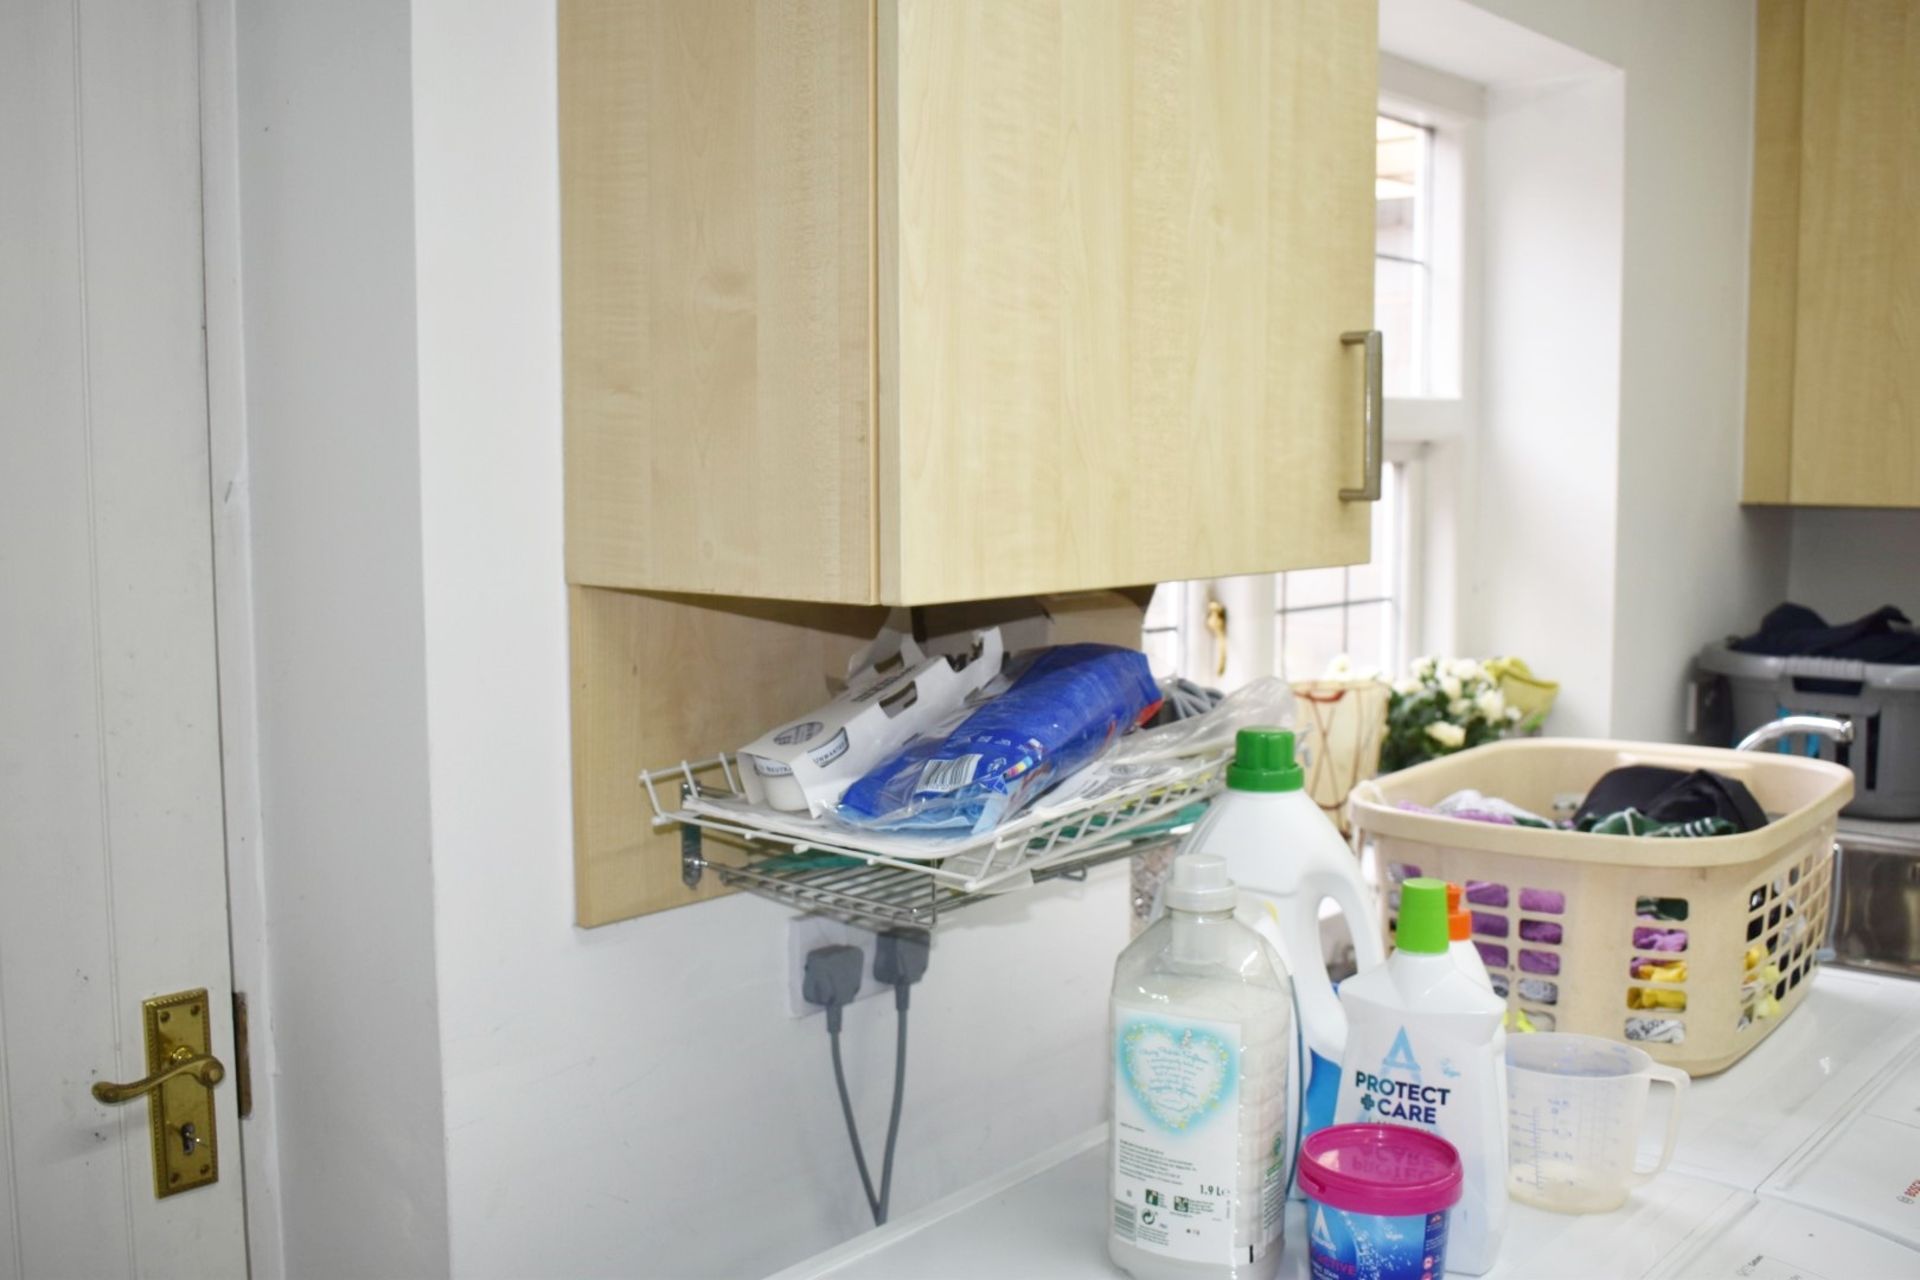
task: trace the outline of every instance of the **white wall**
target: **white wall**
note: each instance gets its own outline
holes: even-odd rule
[[[1791,513],[1791,553],[1786,598],[1814,609],[1832,622],[1847,621],[1888,603],[1898,606],[1911,618],[1920,619],[1920,510],[1802,509]],[[1749,633],[1760,620],[1757,616],[1735,630]]]
[[[802,1256],[861,1229],[863,1209],[834,1110],[821,1023],[786,1019],[782,912],[740,897],[585,933],[571,926],[560,424],[554,17],[551,3],[417,1],[412,7],[279,1],[246,9],[240,34],[247,317],[264,803],[291,1272],[750,1274]],[[1489,0],[1489,7],[1625,68],[1624,281],[1611,666],[1587,674],[1608,692],[1614,731],[1658,732],[1686,650],[1771,604],[1785,555],[1784,532],[1735,508],[1751,5]],[[919,994],[896,1201],[900,1213],[1095,1123],[1103,1109],[1104,988],[1126,926],[1123,874],[1115,867],[1026,900],[986,907],[942,936]],[[883,1000],[849,1012],[849,1067],[870,1138],[884,1116],[892,1017]],[[366,1020],[350,1017],[356,985],[374,996]]]
[[[1637,1],[1601,5],[1575,0],[1487,0],[1486,7],[1622,68],[1625,73],[1624,269],[1622,322],[1609,733],[1624,737],[1672,738],[1682,731],[1686,663],[1702,643],[1742,626],[1779,598],[1785,583],[1785,523],[1774,513],[1742,509],[1738,500],[1744,409],[1744,348],[1752,129],[1754,15],[1751,0]]]
[[[1492,400],[1495,380],[1526,383],[1525,411],[1504,443],[1527,451],[1492,462],[1482,449],[1468,476],[1486,524],[1467,554],[1460,634],[1485,636],[1480,648],[1519,651],[1562,684],[1568,715],[1553,727],[1631,737],[1674,737],[1682,729],[1684,673],[1690,656],[1704,641],[1746,626],[1781,596],[1786,584],[1787,525],[1780,513],[1740,508],[1754,14],[1752,0],[1618,0],[1482,0],[1477,10],[1456,0],[1383,0],[1382,30],[1396,54],[1468,78],[1525,90],[1529,71],[1499,57],[1510,42],[1484,27],[1489,14],[1560,43],[1573,53],[1536,57],[1537,81],[1588,76],[1580,62],[1595,58],[1624,72],[1616,441],[1594,476],[1612,492],[1567,514],[1535,495],[1513,519],[1493,509],[1508,493],[1486,489],[1556,465],[1556,428],[1596,410],[1589,390],[1565,389],[1555,405],[1550,381],[1507,366],[1518,349],[1539,360],[1539,343],[1500,342],[1491,299],[1484,361]],[[1549,550],[1560,563],[1555,577],[1507,581],[1502,565],[1513,554],[1540,559]],[[1609,163],[1584,132],[1566,139],[1567,165]],[[1604,316],[1549,317],[1558,332],[1610,323]],[[1506,245],[1490,230],[1485,251],[1491,269]],[[1611,500],[1611,528],[1575,527],[1601,513]],[[1490,174],[1499,163],[1492,127],[1485,146]],[[1535,649],[1508,638],[1531,634]],[[1475,571],[1487,590],[1474,594]]]
[[[1462,635],[1466,652],[1516,653],[1563,684],[1552,718],[1555,733],[1599,736],[1607,731],[1612,690],[1619,438],[1622,247],[1623,78],[1617,71],[1596,69],[1578,78],[1490,88],[1483,127],[1485,224],[1483,417],[1469,457],[1478,457],[1470,503],[1475,521]]]
[[[1745,328],[1751,179],[1753,6],[1744,0],[1676,5],[1642,1],[1632,7],[1624,58],[1628,73],[1626,317],[1622,340],[1621,451],[1612,728],[1618,736],[1669,738],[1682,729],[1686,665],[1700,645],[1746,625],[1780,598],[1784,585],[1786,527],[1778,513],[1738,506],[1744,423]]]
[[[415,0],[412,49],[419,344],[419,444],[438,960],[453,1270],[467,1275],[753,1275],[786,1264],[865,1228],[865,1209],[836,1107],[822,1021],[786,1016],[785,912],[759,900],[738,897],[587,932],[573,928],[563,564],[554,16],[551,4]],[[1103,1115],[1106,988],[1127,928],[1125,872],[1117,866],[1023,900],[980,907],[937,936],[929,976],[914,996],[908,1089],[893,1197],[899,1214],[1096,1124]],[[865,1134],[877,1156],[891,1084],[892,1010],[885,999],[860,1003],[847,1014],[848,1066]]]
[[[271,986],[268,1034],[278,1052],[273,1114],[255,1122],[277,1126],[287,1261],[293,1275],[427,1275],[447,1270],[446,1185],[432,911],[414,339],[408,24],[405,9],[374,1],[265,0],[241,6],[237,35],[242,253],[264,889]]]

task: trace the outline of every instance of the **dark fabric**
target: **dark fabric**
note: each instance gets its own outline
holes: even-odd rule
[[[1575,816],[1575,826],[1584,829],[1593,821],[1633,809],[1657,824],[1683,824],[1702,819],[1720,818],[1732,824],[1736,832],[1747,832],[1767,826],[1767,817],[1744,783],[1704,770],[1686,771],[1651,765],[1631,765],[1617,768],[1604,775],[1587,794]]]
[[[1734,642],[1731,647],[1736,651],[1773,656],[1819,656],[1843,658],[1879,664],[1920,665],[1920,633],[1916,633],[1904,612],[1889,604],[1849,623],[1830,626],[1819,614],[1804,606],[1786,602],[1766,614],[1757,633]]]

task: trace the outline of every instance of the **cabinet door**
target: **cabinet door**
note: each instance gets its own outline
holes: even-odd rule
[[[872,0],[562,0],[559,12],[568,580],[602,586],[855,602],[874,599],[872,380]]]
[[[1079,0],[881,0],[878,10],[879,523],[881,598],[905,603],[1029,593],[1360,561],[1368,556],[1369,508],[1338,496],[1363,481],[1363,353],[1340,335],[1369,327],[1372,303],[1373,145],[1377,71],[1375,6],[1346,0]]]
[[[1800,286],[1793,450],[1794,498],[1801,503],[1920,505],[1920,4],[1910,0],[1822,0],[1806,7],[1801,197]]]
[[[1806,7],[1801,197],[1800,286],[1793,448],[1794,499],[1813,504],[1920,505],[1920,4],[1912,0],[1824,0]]]

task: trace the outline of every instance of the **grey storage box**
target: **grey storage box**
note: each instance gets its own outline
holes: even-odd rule
[[[1851,720],[1855,740],[1843,745],[1811,735],[1794,735],[1776,744],[1780,752],[1830,760],[1853,770],[1856,797],[1842,812],[1858,816],[1899,819],[1920,818],[1920,666],[1895,666],[1824,657],[1780,657],[1736,652],[1723,643],[1706,646],[1696,660],[1691,727],[1696,740],[1704,745],[1730,746],[1761,725],[1787,715],[1815,715]]]

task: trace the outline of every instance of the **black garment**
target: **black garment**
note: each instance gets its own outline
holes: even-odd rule
[[[1743,782],[1701,769],[1690,773],[1654,765],[1631,765],[1617,768],[1604,775],[1587,794],[1575,816],[1576,827],[1590,817],[1606,817],[1628,808],[1636,809],[1656,823],[1678,823],[1712,817],[1724,818],[1743,833],[1766,826],[1768,818]]]
[[[1774,656],[1828,656],[1881,664],[1920,665],[1920,634],[1914,631],[1906,614],[1889,604],[1849,623],[1831,627],[1820,615],[1807,607],[1786,602],[1767,613],[1757,633],[1734,642],[1731,646],[1735,651]]]

